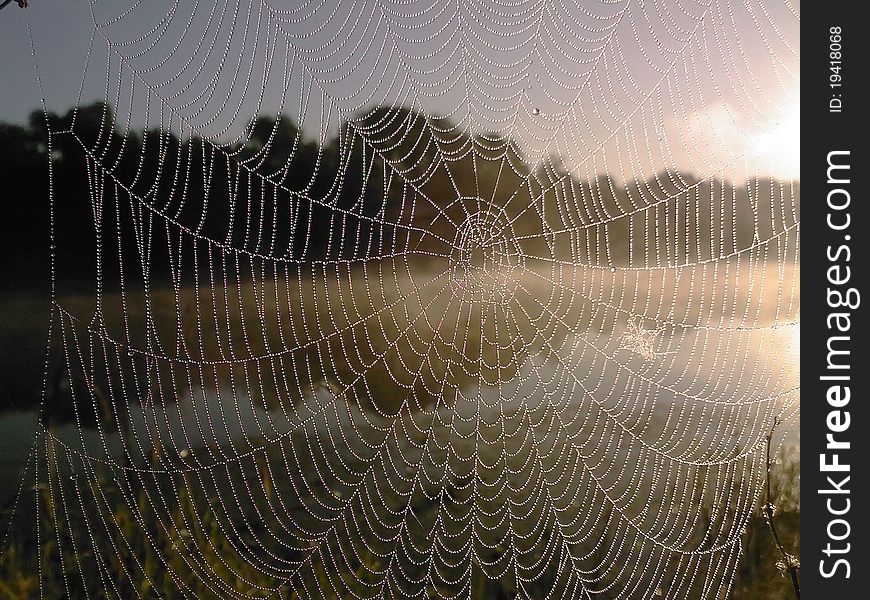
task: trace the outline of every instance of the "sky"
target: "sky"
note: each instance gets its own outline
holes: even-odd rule
[[[86,2],[72,1],[67,2],[34,0],[27,9],[20,9],[13,3],[0,12],[0,51],[4,57],[0,70],[0,120],[8,122],[25,122],[32,111],[39,107],[41,95],[37,81],[37,70],[45,86],[48,109],[56,111],[64,111],[74,104],[81,81],[83,64],[92,30],[92,23]],[[90,90],[91,97],[97,97],[97,90]],[[28,29],[33,33],[33,44]]]
[[[27,10],[10,4],[0,15],[0,121],[23,123],[43,101],[49,111],[63,112],[81,101],[108,100],[124,123],[129,115],[132,129],[158,125],[180,131],[193,130],[222,142],[239,135],[254,114],[290,114],[313,139],[334,136],[339,122],[379,103],[413,105],[432,113],[449,114],[454,123],[476,133],[495,131],[519,140],[532,162],[554,153],[577,172],[609,171],[627,180],[671,168],[709,174],[741,163],[741,168],[795,177],[800,173],[795,142],[799,139],[799,9],[781,0],[713,3],[666,1],[585,2],[572,13],[561,3],[522,2],[509,10],[505,3],[428,0],[396,4],[382,0],[301,4],[294,2],[165,0],[104,2],[33,0]]]

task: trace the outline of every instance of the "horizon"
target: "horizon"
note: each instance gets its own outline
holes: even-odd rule
[[[688,178],[692,184],[708,181],[732,182],[736,186],[740,181],[744,186],[750,179],[759,181],[770,180],[784,182],[800,182],[799,166],[795,178],[776,172],[753,172],[746,170],[742,181],[737,177],[717,176],[729,167],[723,166],[719,171],[704,175],[698,171],[686,170],[663,170],[650,174],[644,179],[620,180],[614,172],[601,171],[581,180],[575,172],[563,171],[578,181],[593,182],[602,177],[610,178],[623,188],[642,184],[666,176],[682,179]],[[157,127],[128,130],[126,134],[140,139],[145,131],[167,133],[185,143],[197,140],[202,140],[221,148],[243,147],[251,141],[251,135],[226,136],[222,139],[208,139],[192,133],[184,138],[178,130],[165,131]],[[262,120],[287,122],[301,133],[300,140],[305,143],[312,143],[321,148],[340,142],[340,136],[337,132],[323,140],[311,135],[288,114],[260,114],[254,116],[251,123]],[[376,112],[384,110],[407,111],[423,118],[430,122],[445,122],[451,125],[449,118],[441,115],[420,113],[411,108],[402,106],[398,107],[380,105],[364,109],[342,121],[341,127],[351,121],[356,122],[364,121]],[[0,118],[0,124],[32,131],[31,122],[35,115],[40,118],[47,115],[41,108],[36,107],[28,112],[27,117],[19,121],[5,121]],[[57,111],[48,111],[48,115],[62,118],[81,108],[106,104],[100,99]],[[516,158],[516,140],[509,138],[499,138],[504,148],[500,156],[484,160],[502,160],[513,150],[512,156]],[[478,145],[481,138],[492,140],[493,132],[479,132],[475,133],[461,132],[456,137],[472,140]],[[106,105],[113,115],[114,131],[120,136],[123,132],[118,129],[120,119],[110,105]],[[549,155],[547,163],[552,167],[564,167],[558,155]],[[545,168],[540,162],[537,168]],[[251,124],[242,131],[251,129]]]

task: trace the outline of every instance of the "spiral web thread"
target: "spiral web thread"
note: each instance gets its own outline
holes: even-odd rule
[[[780,2],[594,2],[457,0],[206,3],[190,1],[93,5],[93,41],[84,62],[83,83],[101,79],[106,106],[100,136],[87,139],[76,121],[48,138],[74,140],[91,186],[88,200],[52,189],[52,204],[78,202],[94,219],[95,286],[85,299],[54,286],[49,366],[61,369],[75,411],[77,436],[41,428],[31,464],[44,562],[59,560],[66,589],[99,589],[111,597],[382,597],[721,598],[727,596],[741,553],[741,537],[764,481],[764,440],[776,420],[791,428],[798,411],[797,353],[791,341],[799,323],[799,182],[770,176],[772,166],[748,150],[753,133],[774,128],[798,80],[798,6]],[[62,280],[63,222],[52,222],[54,279]]]

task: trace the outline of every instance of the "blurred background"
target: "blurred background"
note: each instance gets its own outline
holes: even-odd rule
[[[0,289],[0,502],[4,508],[0,597],[423,597],[790,598],[798,571],[800,256],[798,5],[787,3],[512,5],[441,2],[293,5],[162,2],[124,5],[34,2],[24,11],[11,4],[0,13],[0,184],[4,208]]]

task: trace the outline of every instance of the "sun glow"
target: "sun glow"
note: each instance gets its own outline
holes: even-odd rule
[[[748,152],[751,157],[759,162],[759,167],[769,171],[773,176],[784,179],[800,179],[800,104],[796,103],[782,113],[782,118],[769,129],[751,137],[748,144]]]
[[[799,359],[800,355],[800,323],[792,325],[787,339],[788,349],[790,353]]]

